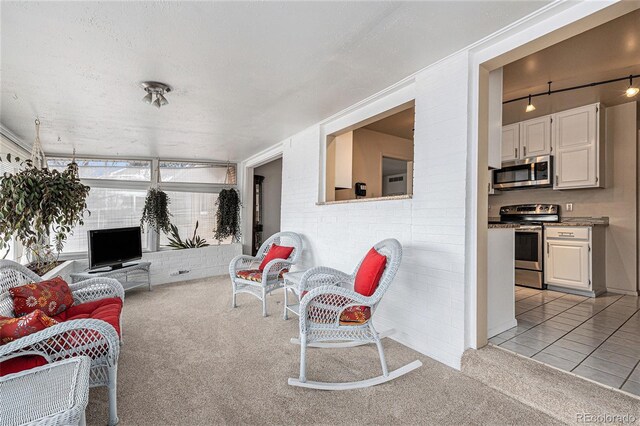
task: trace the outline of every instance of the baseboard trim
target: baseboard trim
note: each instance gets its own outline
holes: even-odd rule
[[[610,293],[628,295],[632,296],[636,296],[636,297],[640,295],[640,292],[636,290],[637,291],[631,290],[615,289],[611,288],[607,288],[606,291]]]

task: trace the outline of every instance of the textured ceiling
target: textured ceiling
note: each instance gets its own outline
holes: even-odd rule
[[[505,100],[518,98],[533,93],[547,92],[547,82],[552,80],[552,89],[559,89],[627,76],[640,74],[640,9],[639,9],[528,56],[505,66],[503,94]],[[631,98],[626,97],[624,93],[629,84],[629,80],[540,97],[532,99],[536,109],[533,113],[525,113],[526,100],[504,105],[503,118],[505,124],[516,122],[595,102],[600,102],[608,106],[639,100],[638,96]],[[636,88],[640,83],[640,78],[634,81]]]
[[[364,127],[371,130],[399,137],[401,138],[413,140],[413,134],[415,119],[415,107],[410,108],[372,123]]]
[[[163,1],[135,2],[0,2],[1,86],[0,123],[27,143],[34,139],[33,120],[37,116],[42,120],[41,137],[46,152],[69,152],[74,147],[79,154],[146,156],[232,160],[241,160],[375,93],[418,70],[536,10],[546,3],[537,1],[487,2],[177,2]],[[165,82],[176,88],[168,97],[170,104],[159,110],[140,101],[144,94],[138,84],[145,79]]]

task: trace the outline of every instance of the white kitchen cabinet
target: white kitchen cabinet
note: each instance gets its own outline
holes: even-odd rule
[[[551,153],[551,115],[540,117],[522,122],[520,128],[520,132],[521,158],[548,155]]]
[[[551,240],[547,242],[547,260],[545,274],[547,283],[562,286],[568,286],[588,290],[590,286],[590,266],[589,243],[578,241],[557,241]]]
[[[554,189],[567,189],[597,187],[604,187],[604,166],[605,162],[604,139],[601,134],[604,129],[599,103],[553,114],[552,133],[552,142],[555,172]]]
[[[516,123],[509,125],[503,126],[502,131],[502,143],[501,147],[502,153],[501,157],[503,162],[508,161],[515,160],[519,158],[520,139],[520,123]]]
[[[604,229],[600,227],[558,227],[554,226],[545,228],[544,247],[544,281],[551,288],[556,287],[573,290],[585,295],[594,296],[604,291],[605,285],[605,240]]]

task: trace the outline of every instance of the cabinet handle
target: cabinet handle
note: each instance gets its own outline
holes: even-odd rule
[[[515,148],[515,157],[518,158],[518,148]]]
[[[526,147],[523,147],[523,156],[527,157],[526,156]]]

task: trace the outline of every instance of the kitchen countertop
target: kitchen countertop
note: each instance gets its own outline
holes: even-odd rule
[[[551,223],[545,223],[545,226],[573,226],[580,227],[603,226],[609,226],[609,217],[569,217],[563,219],[559,222]]]
[[[576,227],[609,226],[609,217],[567,217],[558,222],[548,222],[544,224],[544,226],[559,227],[563,227],[570,226]],[[512,223],[500,223],[498,218],[489,218],[488,229],[511,228],[516,228],[520,226],[520,224]]]

